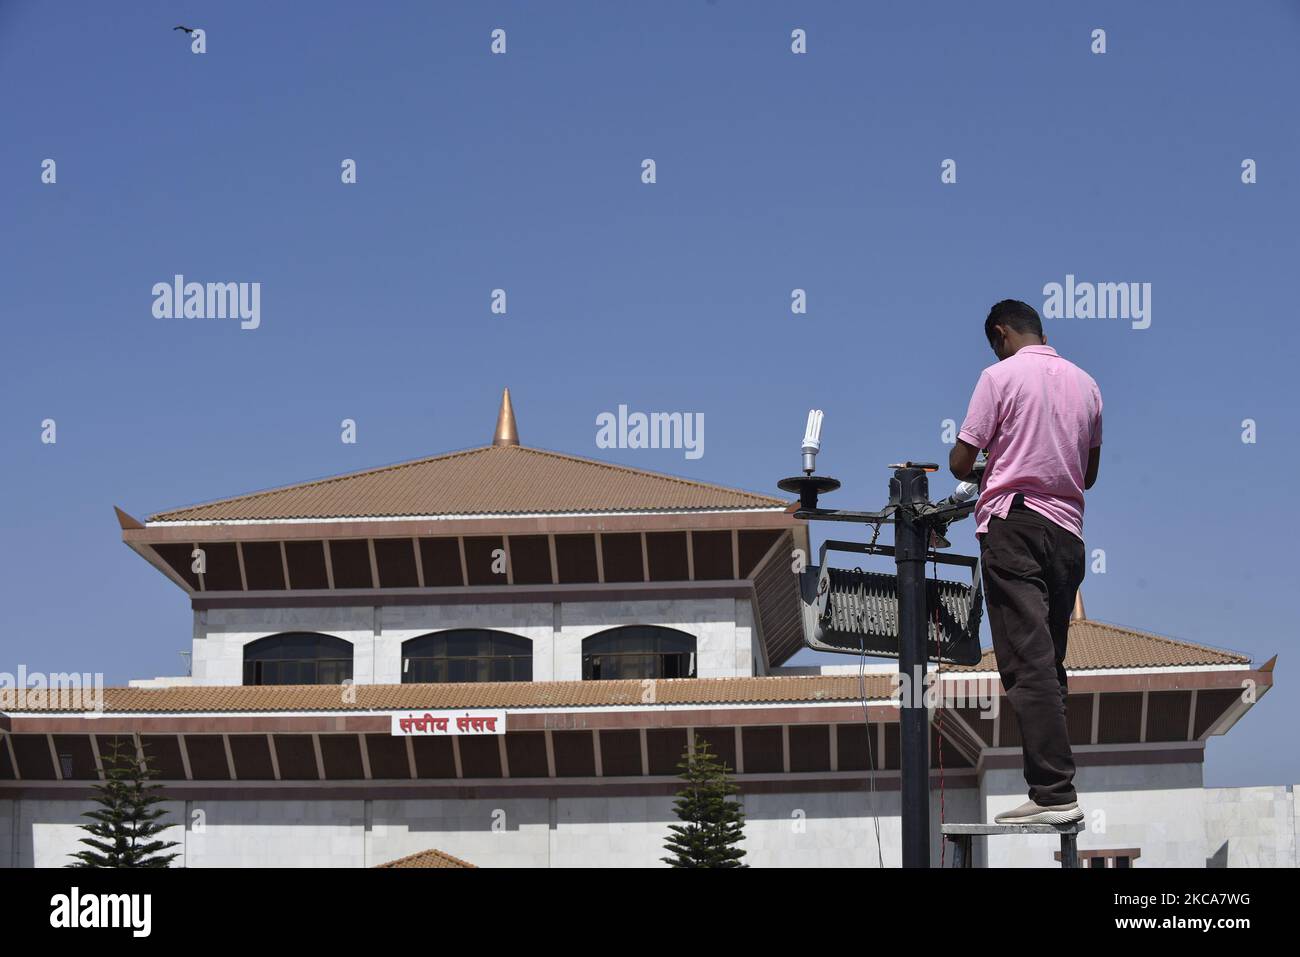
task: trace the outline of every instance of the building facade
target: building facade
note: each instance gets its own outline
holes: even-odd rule
[[[681,755],[703,739],[734,769],[744,807],[746,860],[753,866],[893,866],[899,864],[898,727],[890,665],[790,667],[802,643],[795,561],[811,552],[808,531],[788,501],[521,446],[507,392],[490,446],[156,514],[144,523],[118,510],[124,543],[183,590],[193,609],[192,673],[109,689],[94,703],[0,692],[0,866],[63,866],[78,847],[79,825],[115,737],[148,758],[163,786],[184,866],[374,866],[438,850],[478,866],[650,866],[663,857]],[[1085,866],[1294,865],[1295,808],[1290,789],[1203,789],[1205,743],[1229,730],[1272,685],[1272,662],[1257,668],[1243,655],[1086,619],[1080,609],[1071,627],[1069,715],[1088,830],[1078,839]],[[1024,799],[1018,732],[989,652],[977,666],[944,669],[937,681],[947,693],[932,719],[932,858],[940,864],[939,820],[980,821]],[[977,865],[1053,867],[1054,838],[1016,837],[976,845]],[[426,714],[444,722],[500,715],[493,733],[398,733]]]

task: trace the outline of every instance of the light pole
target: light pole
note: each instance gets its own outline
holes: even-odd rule
[[[801,573],[805,644],[820,651],[897,656],[903,698],[900,716],[902,862],[904,867],[929,867],[929,722],[925,699],[926,664],[930,657],[967,665],[979,661],[980,584],[978,558],[938,553],[930,544],[948,545],[942,534],[950,523],[971,514],[975,501],[930,503],[927,473],[938,470],[937,464],[907,462],[892,466],[888,507],[880,513],[822,509],[818,505],[818,495],[838,489],[838,480],[812,474],[820,444],[821,412],[809,416],[809,431],[803,443],[804,475],[781,480],[778,487],[801,497],[794,517],[810,521],[854,522],[876,527],[891,523],[895,528],[894,546],[838,541],[823,542],[818,561]],[[858,571],[830,570],[825,561],[829,550],[894,556],[896,574],[892,577]],[[972,585],[926,580],[926,561],[972,568]],[[932,614],[937,621],[931,654],[930,626]],[[967,481],[980,481],[976,472]]]

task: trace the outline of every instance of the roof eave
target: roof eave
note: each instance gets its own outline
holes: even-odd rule
[[[208,541],[306,540],[311,539],[426,537],[467,535],[573,533],[589,532],[738,529],[783,529],[804,525],[783,508],[774,508],[584,513],[541,513],[507,514],[478,517],[380,518],[351,518],[328,520],[271,520],[255,522],[185,523],[146,524],[138,528],[123,528],[123,541],[129,544],[142,544]]]

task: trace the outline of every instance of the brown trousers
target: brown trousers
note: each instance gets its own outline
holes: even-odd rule
[[[994,516],[980,542],[984,589],[995,654],[1002,681],[1021,731],[1024,771],[1030,799],[1043,806],[1065,804],[1078,799],[1073,784],[1075,769],[1069,742],[1066,718],[1067,680],[1064,666],[1070,615],[1087,566],[1083,541],[1025,505],[1018,494],[1005,519]]]

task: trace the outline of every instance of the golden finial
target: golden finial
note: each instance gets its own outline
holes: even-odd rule
[[[509,389],[505,387],[503,394],[495,432],[492,444],[496,446],[519,446],[519,440]]]
[[[1081,589],[1076,591],[1076,595],[1073,609],[1070,616],[1070,621],[1079,620],[1086,620],[1087,617],[1085,612]]]

